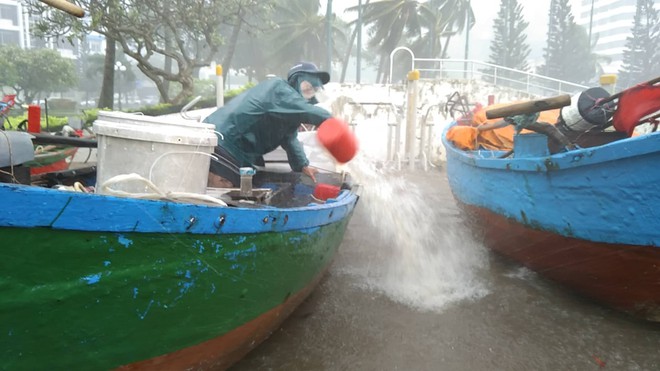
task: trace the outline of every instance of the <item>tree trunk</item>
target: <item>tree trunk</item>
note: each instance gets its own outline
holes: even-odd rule
[[[172,52],[172,48],[173,50],[171,39],[174,37],[168,28],[165,32],[167,36],[165,39],[165,48],[166,52]],[[167,55],[165,55],[164,65],[164,69],[167,74],[172,74],[172,58]],[[163,80],[163,89],[169,93],[170,82],[167,80]]]
[[[168,103],[179,104],[184,103],[184,100],[189,98],[193,95],[194,91],[194,80],[191,73],[182,74],[179,82],[181,83],[181,92]]]
[[[114,68],[116,49],[116,42],[113,38],[106,36],[106,40],[105,57],[103,71],[103,78],[101,90],[97,106],[99,109],[106,108],[113,109],[114,101]]]
[[[380,61],[377,76],[381,79],[377,79],[376,81],[380,81],[380,83],[384,84],[388,83],[389,75],[386,72],[387,68],[389,64],[389,55],[385,53],[383,53],[382,52]],[[389,82],[391,84],[394,82],[390,81]]]
[[[342,84],[345,80],[346,73],[348,66],[348,62],[349,62],[352,49],[354,43],[356,38],[358,29],[358,24],[361,22],[358,22],[352,33],[350,41],[348,45],[346,53],[343,61],[340,81]],[[367,6],[368,5],[370,0],[366,0],[365,4],[363,4],[363,6]]]
[[[225,57],[222,62],[223,72],[223,81],[227,81],[227,75],[229,71],[231,65],[231,61],[235,52],[235,51],[243,22],[242,19],[242,11],[240,11],[239,14],[240,15],[237,19],[237,23],[238,24],[234,25]]]

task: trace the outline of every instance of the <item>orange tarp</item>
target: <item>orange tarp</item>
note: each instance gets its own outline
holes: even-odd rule
[[[472,118],[467,125],[457,125],[450,128],[447,132],[446,137],[451,142],[458,148],[465,150],[475,150],[479,148],[493,150],[509,150],[513,149],[513,137],[515,133],[515,128],[511,125],[491,130],[479,131],[477,127],[485,124],[499,122],[502,119],[487,119],[485,111],[494,108],[509,105],[517,102],[512,103],[492,105],[484,108],[477,108],[474,112]],[[538,121],[555,124],[559,116],[559,109],[540,112]]]

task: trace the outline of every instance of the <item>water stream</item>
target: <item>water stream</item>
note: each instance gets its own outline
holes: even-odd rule
[[[383,166],[362,153],[347,166],[355,181],[361,185],[361,198],[357,212],[363,213],[368,224],[364,242],[350,248],[358,251],[347,253],[355,256],[349,263],[339,268],[342,272],[356,277],[356,282],[365,288],[385,295],[392,300],[420,310],[439,311],[452,302],[483,297],[489,292],[487,284],[479,273],[487,264],[487,254],[484,248],[477,243],[458,221],[449,223],[437,209],[449,206],[447,212],[456,214],[455,206],[438,203],[436,195],[423,193],[410,177],[414,174],[394,170]]]

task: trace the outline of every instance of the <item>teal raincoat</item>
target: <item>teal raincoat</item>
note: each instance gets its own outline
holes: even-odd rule
[[[300,124],[311,124],[317,126],[332,116],[329,111],[311,104],[298,92],[284,80],[279,78],[273,78],[262,82],[234,98],[206,118],[205,122],[214,124],[217,131],[223,135],[224,139],[220,138],[218,144],[234,156],[240,163],[241,167],[246,166],[263,165],[263,155],[272,151],[280,145],[286,151],[289,163],[293,171],[299,172],[310,164],[297,137],[297,133]]]

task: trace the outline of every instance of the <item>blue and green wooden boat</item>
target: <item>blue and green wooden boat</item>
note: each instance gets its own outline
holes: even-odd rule
[[[330,264],[340,244],[358,197],[345,179],[336,179],[342,188],[338,196],[323,203],[313,202],[313,188],[293,176],[288,182],[278,179],[269,184],[266,177],[262,186],[270,186],[271,192],[267,202],[231,203],[225,206],[186,203],[163,200],[146,200],[64,190],[32,185],[0,183],[0,197],[3,207],[0,216],[0,239],[2,243],[0,265],[0,356],[3,368],[31,370],[42,369],[226,369],[269,336],[314,288]],[[78,169],[67,171],[78,176],[90,175]]]

